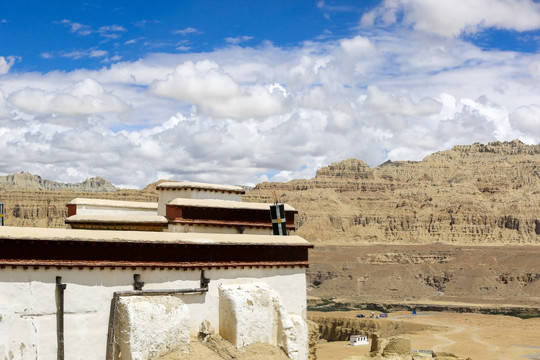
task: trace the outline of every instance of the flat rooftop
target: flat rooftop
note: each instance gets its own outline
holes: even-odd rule
[[[106,215],[84,214],[77,214],[69,217],[65,219],[65,223],[83,222],[100,224],[107,223],[136,223],[140,224],[147,223],[168,224],[168,220],[166,217],[157,215],[132,215],[128,214],[118,215]]]
[[[158,202],[146,202],[128,201],[124,201],[103,199],[81,198],[75,198],[68,203],[68,205],[88,205],[97,206],[116,207],[123,208],[157,210],[158,206]]]
[[[265,210],[269,212],[271,203],[255,203],[235,201],[223,200],[198,199],[180,198],[176,198],[168,203],[168,205],[186,206],[195,207],[219,208],[230,209],[237,209],[260,210]],[[286,203],[284,209],[287,211],[298,211],[291,206]]]
[[[214,184],[195,182],[165,182],[156,186],[156,190],[199,190],[203,191],[226,192],[244,194],[245,190],[239,186],[232,186],[228,185]]]
[[[311,244],[301,237],[295,235],[287,236],[237,234],[193,233],[156,232],[136,231],[89,230],[75,229],[38,228],[30,227],[5,227],[0,227],[0,240],[58,241],[85,242],[122,243],[143,243],[166,244],[223,245],[258,245],[289,246],[303,246],[312,247]]]

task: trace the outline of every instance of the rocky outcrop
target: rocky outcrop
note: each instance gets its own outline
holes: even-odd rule
[[[278,293],[263,283],[247,283],[245,284],[232,284],[228,285],[220,284],[219,289],[219,321],[220,327],[219,332],[221,336],[229,341],[238,348],[257,343],[264,343],[279,347],[293,360],[308,359],[308,329],[304,319],[297,315],[287,313]]]
[[[309,315],[308,319],[318,324],[319,328],[320,338],[329,341],[348,341],[351,335],[366,334],[371,339],[375,336],[386,338],[405,334],[414,331],[420,331],[428,328],[424,325],[400,321],[394,321],[388,320],[382,321],[374,319],[354,319],[330,317],[313,312]]]
[[[306,321],[308,328],[308,342],[309,350],[308,359],[311,360],[317,360],[316,350],[316,346],[320,338],[319,328],[318,324],[310,320]]]
[[[393,337],[388,340],[388,344],[384,348],[382,353],[383,357],[402,356],[409,356],[410,358],[411,352],[411,344],[410,339],[402,337]]]
[[[307,180],[294,180],[287,183],[262,183],[245,195],[245,201],[272,201],[274,191],[282,202],[286,202],[298,209],[297,224],[297,233],[312,242],[322,244],[371,243],[417,244],[439,242],[454,244],[535,244],[540,242],[540,164],[540,145],[528,145],[517,140],[510,142],[499,142],[462,146],[430,155],[420,162],[405,161],[394,162],[388,161],[372,169],[361,160],[349,159],[321,168],[313,179]]]
[[[132,297],[121,297],[117,304],[115,320],[114,359],[121,360],[134,360],[153,359],[171,353],[189,353],[190,333],[190,315],[188,307],[179,298],[172,296],[134,296]]]
[[[257,343],[238,349],[220,336],[216,334],[212,334],[204,339],[192,339],[190,344],[191,350],[189,354],[185,354],[171,353],[156,360],[251,360],[255,359],[274,360],[290,360],[282,350],[268,344]]]

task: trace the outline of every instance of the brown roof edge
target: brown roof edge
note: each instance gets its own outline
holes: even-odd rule
[[[146,268],[157,269],[161,268],[174,269],[202,269],[206,268],[251,267],[309,267],[309,261],[285,262],[272,262],[268,261],[252,262],[244,262],[232,263],[228,262],[214,263],[209,263],[203,262],[199,263],[163,262],[124,262],[102,261],[92,261],[46,260],[22,260],[0,259],[0,269],[8,267],[19,267],[48,268],[52,267],[69,268],[129,268],[133,269],[138,268]]]
[[[307,243],[293,243],[289,245],[276,243],[238,244],[210,243],[190,243],[168,242],[161,243],[143,242],[109,242],[68,240],[64,239],[57,240],[14,239],[0,238],[0,266],[80,266],[84,267],[89,266],[131,267],[146,266],[183,268],[196,267],[281,266],[308,266],[308,250],[314,246]]]

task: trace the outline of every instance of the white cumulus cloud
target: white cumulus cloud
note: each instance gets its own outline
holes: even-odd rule
[[[282,111],[283,96],[279,94],[274,94],[267,88],[263,86],[241,86],[228,74],[221,69],[217,63],[206,60],[194,63],[189,61],[177,67],[174,73],[170,74],[163,80],[153,81],[149,90],[158,95],[196,104],[201,112],[218,117],[243,118],[256,117],[275,114]]]
[[[441,37],[421,31],[402,31],[403,27],[389,27],[379,31],[365,30],[340,39],[309,42],[283,48],[268,44],[256,48],[231,46],[205,53],[153,53],[134,61],[119,62],[98,70],[55,71],[47,73],[5,71],[0,82],[0,146],[5,152],[0,161],[0,173],[28,171],[59,181],[81,181],[83,176],[104,176],[116,184],[142,187],[160,177],[234,184],[254,184],[258,182],[312,177],[317,169],[329,163],[353,157],[375,166],[387,160],[421,160],[425,155],[460,144],[520,138],[529,143],[540,143],[539,119],[540,115],[540,55],[480,49],[460,37]],[[405,8],[421,2],[394,0],[395,10],[385,21],[403,19]],[[374,14],[374,22],[383,21]],[[15,61],[3,58],[6,64]]]
[[[446,37],[457,36],[463,33],[474,33],[490,27],[502,29],[522,31],[540,29],[540,4],[532,0],[477,0],[473,1],[465,0],[384,0],[382,4],[372,11],[363,16],[362,21],[366,26],[378,21],[387,24],[396,23],[399,18],[398,14],[402,14],[404,24],[411,26],[415,29],[438,34]]]
[[[531,105],[525,106],[520,107],[510,114],[510,121],[512,125],[516,127],[519,131],[528,136],[536,137],[540,136],[540,105],[535,104]]]
[[[408,116],[414,116],[429,115],[437,113],[441,110],[441,105],[436,99],[422,99],[417,102],[413,102],[407,94],[392,94],[381,91],[377,86],[369,86],[367,90],[367,96],[364,101],[364,105],[374,111],[387,114],[396,114]]]
[[[0,75],[3,75],[8,73],[15,62],[16,58],[13,56],[3,57],[5,56],[0,56]]]
[[[20,110],[24,112],[43,114],[48,114],[53,113],[67,115],[85,115],[99,113],[114,112],[118,113],[128,111],[129,107],[126,102],[109,92],[105,91],[101,85],[94,80],[87,78],[66,89],[59,90],[51,92],[29,87],[16,91],[9,96],[8,101]]]
[[[375,51],[375,47],[369,39],[361,36],[357,36],[351,39],[343,39],[340,43],[341,46],[346,53],[351,56],[356,57],[362,56],[369,55]]]

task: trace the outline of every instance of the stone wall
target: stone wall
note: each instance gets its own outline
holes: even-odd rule
[[[297,314],[289,314],[286,310],[279,294],[274,290],[263,283],[250,283],[252,284],[226,285],[220,285],[220,334],[238,348],[257,343],[267,343],[283,349],[292,360],[308,359],[308,334],[307,325],[304,318]]]

